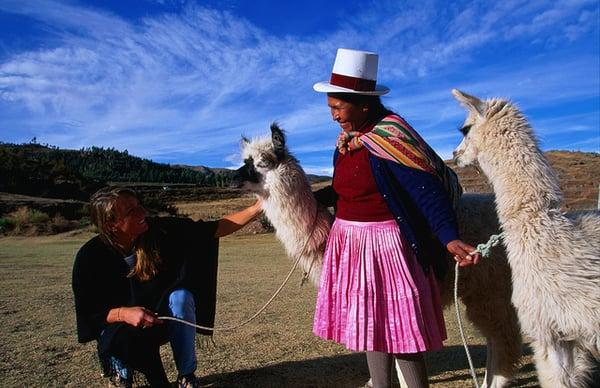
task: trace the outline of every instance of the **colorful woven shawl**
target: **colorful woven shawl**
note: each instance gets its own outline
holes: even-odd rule
[[[359,137],[362,143],[375,156],[435,175],[441,180],[453,203],[456,207],[462,191],[456,175],[410,125],[401,117],[396,114],[390,114],[377,123],[373,129]]]
[[[370,152],[379,157],[400,163],[409,167],[431,173],[437,175],[436,167],[425,142],[407,122],[398,115],[392,114],[382,119],[370,132],[364,134],[360,139],[365,146]]]

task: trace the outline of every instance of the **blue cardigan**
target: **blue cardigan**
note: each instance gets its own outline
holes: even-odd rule
[[[415,254],[426,274],[432,268],[439,279],[443,278],[447,270],[446,251],[445,247],[448,242],[459,238],[456,216],[450,199],[439,178],[429,173],[407,167],[398,163],[369,154],[371,169],[379,191],[399,226],[401,232]],[[330,186],[315,194],[318,201],[329,206],[334,204],[338,196]],[[334,177],[336,163],[339,153],[336,148],[334,155]]]

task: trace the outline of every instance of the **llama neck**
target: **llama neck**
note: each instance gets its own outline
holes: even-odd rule
[[[479,159],[480,166],[489,179],[494,189],[499,219],[505,229],[512,225],[519,226],[524,225],[523,218],[531,221],[543,216],[549,212],[558,210],[562,201],[562,196],[556,175],[539,149],[533,138],[523,140],[522,138],[505,136],[501,138],[504,144],[485,148],[494,151],[480,154]]]
[[[317,210],[317,204],[312,193],[309,183],[305,175],[298,165],[281,164],[277,171],[267,177],[268,191],[269,195],[265,200],[264,210],[267,216],[277,231],[293,228],[297,230],[307,230],[310,228]],[[310,214],[311,217],[301,217],[300,214]]]

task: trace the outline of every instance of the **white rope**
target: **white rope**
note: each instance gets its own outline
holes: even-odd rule
[[[470,370],[470,372],[476,388],[480,387],[478,383],[477,376],[475,371],[470,353],[468,347],[465,335],[458,302],[458,288],[459,266],[458,261],[455,266],[455,271],[454,294],[454,300],[457,318],[460,333],[463,344],[466,354]]]
[[[200,329],[210,331],[231,331],[236,329],[245,325],[254,319],[263,312],[278,295],[287,283],[297,266],[302,256],[299,255],[292,267],[290,271],[285,279],[279,287],[271,297],[256,313],[249,318],[242,322],[234,325],[229,326],[217,327],[214,328],[201,326],[185,320],[174,317],[168,316],[159,316],[158,319],[164,320],[168,320],[177,322]]]
[[[470,353],[466,339],[458,301],[458,289],[459,267],[458,261],[455,265],[454,294],[454,300],[458,324],[461,337],[466,354],[472,378],[476,388],[480,387]],[[503,231],[501,234],[491,236],[487,243],[478,245],[476,249],[473,253],[480,253],[485,258],[489,257],[491,253],[491,248],[499,244],[504,235]]]
[[[250,322],[263,312],[279,294],[291,277],[301,259],[308,244],[313,234],[318,217],[319,208],[317,205],[315,215],[312,226],[310,235],[307,238],[301,251],[288,274],[280,286],[271,297],[256,313],[246,320],[234,325],[219,327],[205,327],[179,318],[168,316],[159,316],[156,318],[163,320],[168,320],[177,322],[203,330],[215,332],[218,331],[231,331],[239,328]],[[308,274],[307,272],[304,276],[302,283],[303,283]],[[310,267],[312,270],[312,262]]]

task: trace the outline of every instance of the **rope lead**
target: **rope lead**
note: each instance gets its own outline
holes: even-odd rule
[[[466,339],[458,301],[458,289],[459,267],[458,261],[455,266],[454,296],[454,300],[458,324],[461,337],[466,354],[472,378],[476,388],[480,388],[477,377]],[[491,249],[499,244],[504,236],[504,232],[498,234],[492,235],[486,243],[477,245],[477,247],[474,253],[479,252],[483,258],[488,258],[491,254]]]

